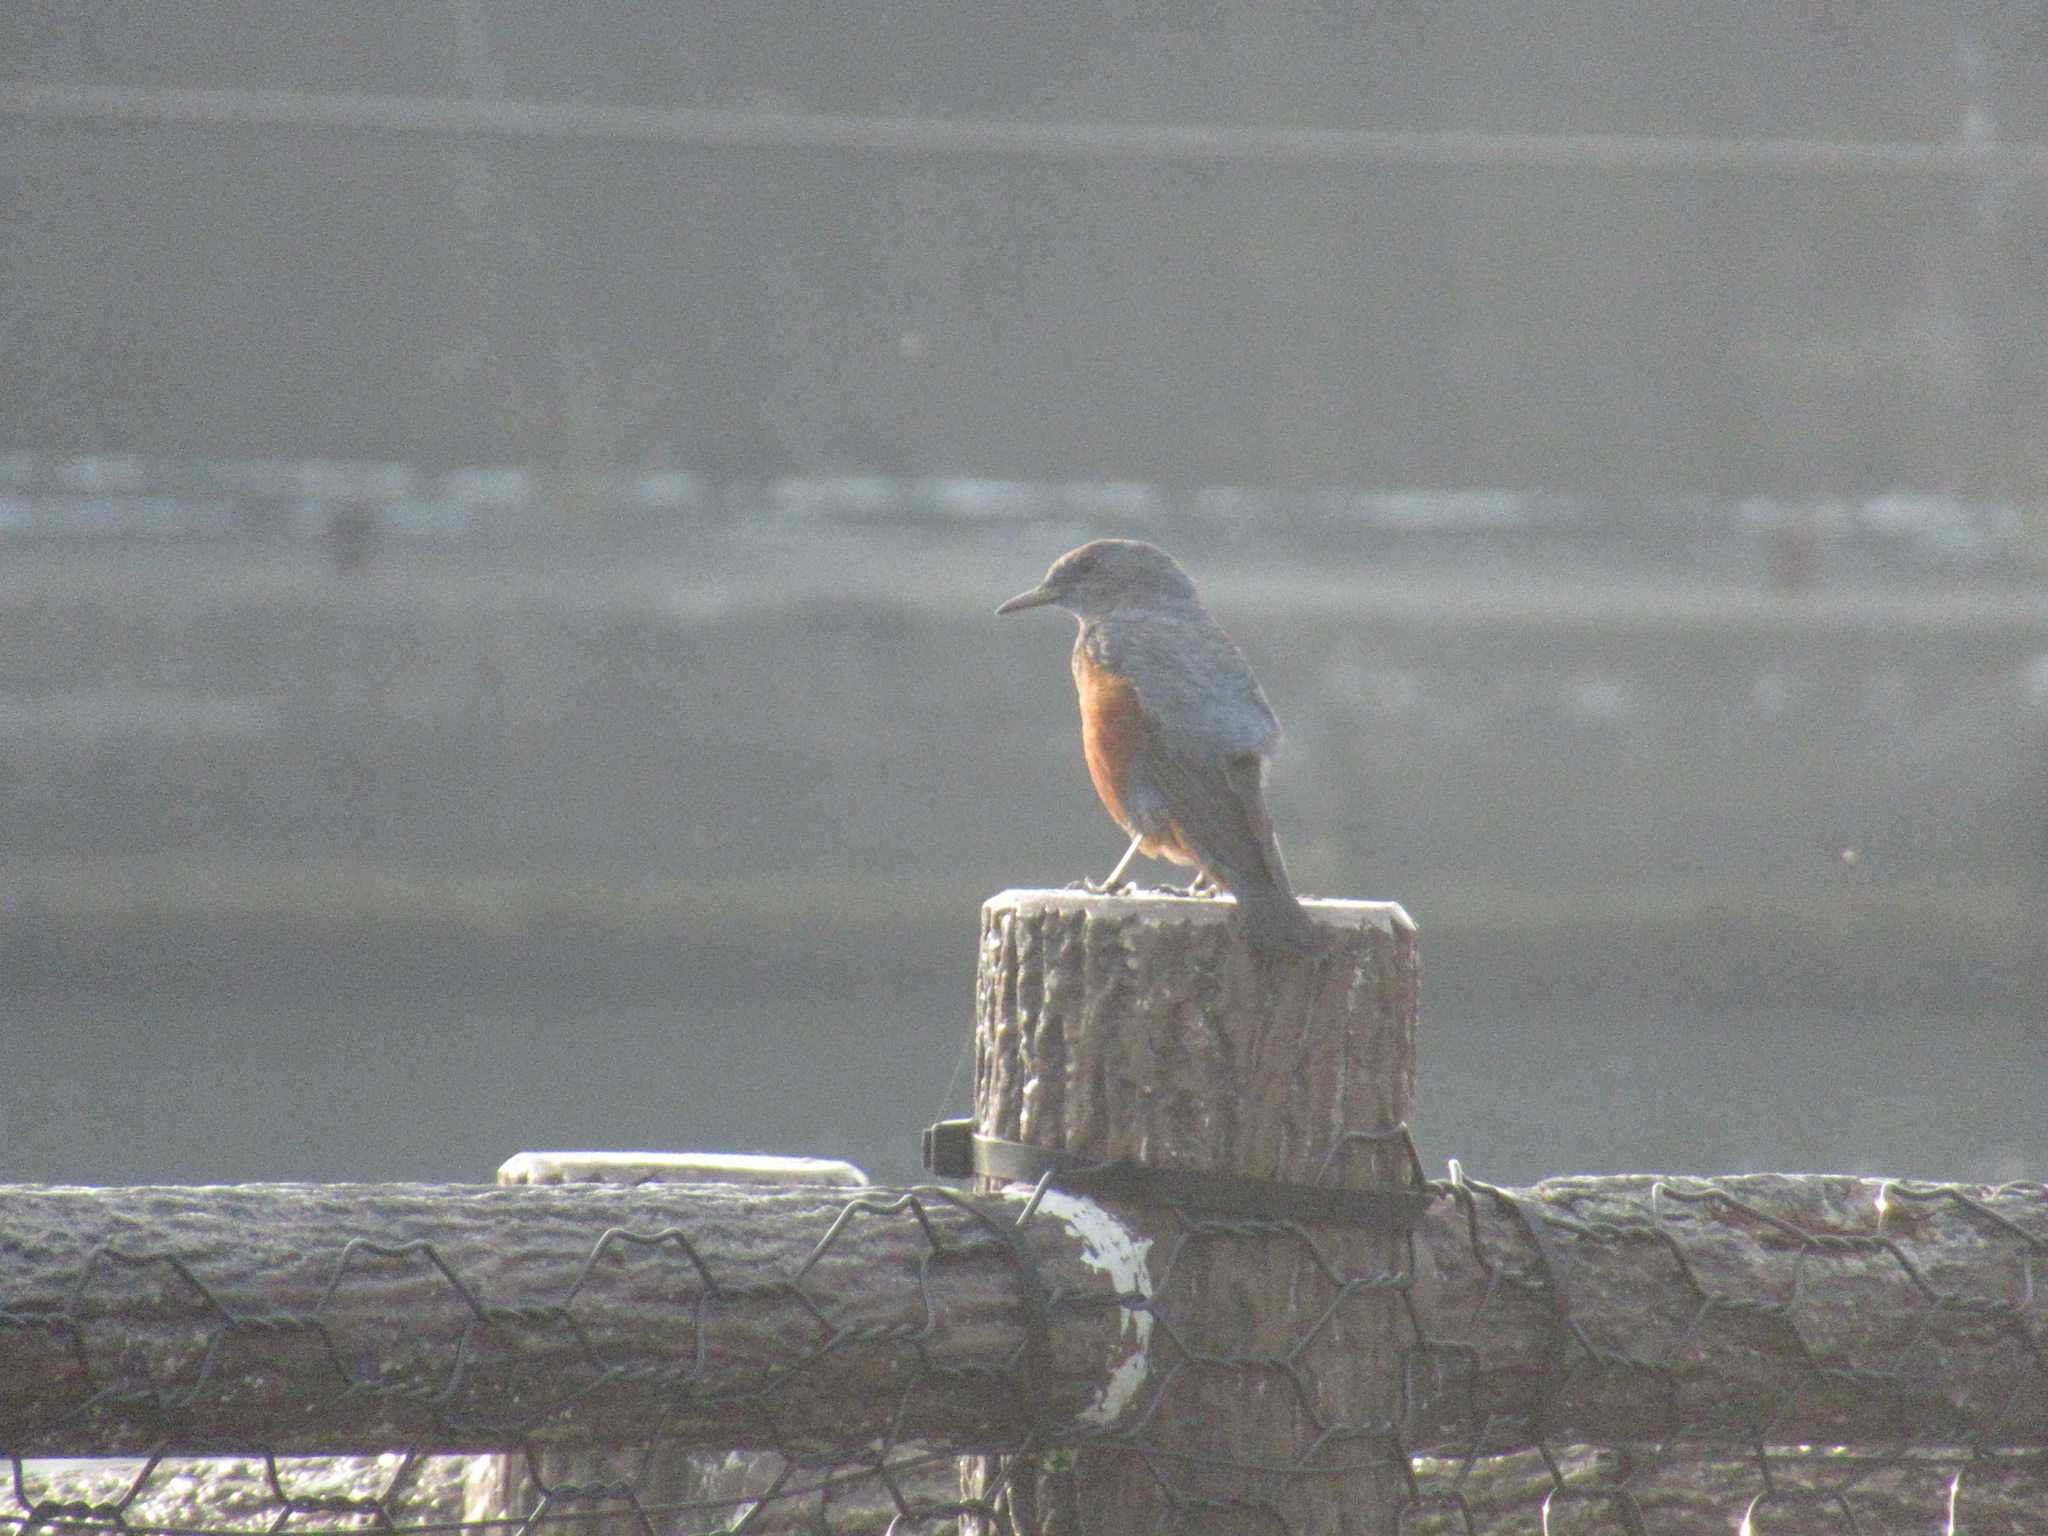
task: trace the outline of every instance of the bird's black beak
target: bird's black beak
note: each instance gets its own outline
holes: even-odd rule
[[[1057,601],[1056,595],[1047,585],[1041,584],[1006,601],[994,611],[999,615],[1005,615],[1036,607],[1050,605]]]

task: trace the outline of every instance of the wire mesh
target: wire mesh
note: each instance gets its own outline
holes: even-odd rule
[[[1518,1192],[1463,1179],[1454,1168],[1446,1195],[1478,1277],[1463,1318],[1417,1329],[1407,1366],[1411,1380],[1470,1359],[1473,1339],[1517,1301],[1549,1319],[1549,1362],[1536,1401],[1505,1409],[1467,1394],[1460,1454],[1413,1457],[1403,1531],[1781,1532],[2014,1532],[2048,1529],[2048,1365],[2034,1276],[2048,1246],[2048,1192],[2036,1184],[1989,1188],[1821,1177],[1569,1179]],[[1608,1421],[1632,1417],[1633,1425],[1595,1448],[1567,1433],[1604,1396]],[[1845,1431],[1837,1444],[1813,1434],[1833,1421]]]
[[[1834,1180],[1579,1179],[1514,1191],[1455,1176],[1423,1185],[1431,1207],[1397,1262],[1358,1272],[1335,1259],[1326,1227],[1170,1212],[1140,1291],[1062,1289],[1043,1279],[1018,1231],[1019,1200],[930,1189],[847,1199],[810,1252],[773,1274],[680,1230],[606,1232],[565,1294],[505,1296],[427,1243],[394,1254],[338,1238],[329,1281],[312,1308],[280,1311],[229,1253],[171,1253],[141,1237],[92,1244],[56,1303],[0,1296],[0,1330],[34,1346],[62,1401],[45,1423],[0,1423],[12,1475],[0,1526],[24,1532],[583,1531],[668,1536],[782,1532],[1015,1532],[1061,1528],[1042,1508],[1020,1511],[1020,1480],[1092,1455],[1142,1458],[1181,1530],[1294,1530],[1288,1493],[1306,1480],[1371,1475],[1406,1533],[1789,1531],[2048,1530],[2048,1361],[2036,1275],[2048,1250],[2048,1190]],[[500,1508],[504,1459],[433,1455],[479,1435],[474,1392],[491,1352],[522,1327],[579,1336],[578,1304],[620,1263],[658,1266],[668,1303],[694,1319],[688,1340],[664,1360],[621,1360],[584,1338],[584,1379],[562,1381],[522,1419],[488,1425],[532,1490],[524,1507]],[[250,1360],[265,1361],[281,1427],[353,1397],[403,1393],[425,1427],[381,1458],[179,1460],[208,1448],[191,1428]],[[328,1325],[348,1286],[389,1262],[427,1266],[463,1297],[473,1323],[431,1385],[358,1353]],[[1150,1366],[1135,1410],[1101,1430],[1047,1412],[1043,1354],[1086,1313],[1108,1309],[1150,1327]],[[1303,1277],[1275,1335],[1220,1339],[1174,1310],[1178,1272],[1279,1243]],[[1252,1399],[1289,1404],[1302,1427],[1295,1456],[1276,1464],[1206,1457],[1163,1427],[1192,1383],[1262,1382]],[[1389,1419],[1329,1409],[1305,1361],[1324,1330],[1364,1311],[1398,1329],[1399,1411]],[[962,1367],[940,1272],[969,1259],[1004,1270],[1022,1341],[997,1367]],[[881,1222],[914,1231],[919,1254],[906,1307],[850,1309],[832,1258],[858,1224]],[[553,1434],[609,1382],[636,1371],[669,1405],[630,1445],[572,1458]],[[182,1367],[168,1374],[110,1327],[107,1286],[147,1276],[156,1310],[179,1310],[191,1336]],[[887,1412],[841,1415],[882,1429],[838,1436],[818,1362],[857,1349],[891,1350]],[[738,1375],[703,1326],[710,1311],[747,1298],[785,1305],[786,1349]],[[162,1453],[122,1464],[50,1462],[34,1456],[111,1414],[145,1417]],[[933,1434],[919,1403],[963,1390],[982,1407],[974,1434]],[[705,1448],[707,1413],[731,1423],[733,1451]],[[963,1494],[961,1457],[992,1470]],[[1837,1440],[1804,1438],[1829,1422],[1848,1430]]]

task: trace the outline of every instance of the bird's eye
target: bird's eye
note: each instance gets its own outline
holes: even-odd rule
[[[1076,574],[1086,575],[1095,569],[1097,562],[1095,557],[1091,555],[1082,557],[1074,561],[1071,568]]]

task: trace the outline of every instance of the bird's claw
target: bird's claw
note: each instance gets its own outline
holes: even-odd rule
[[[1105,881],[1096,881],[1083,878],[1070,882],[1065,889],[1083,891],[1090,894],[1103,895],[1128,895],[1135,894],[1137,890],[1136,882],[1126,881],[1113,885]]]

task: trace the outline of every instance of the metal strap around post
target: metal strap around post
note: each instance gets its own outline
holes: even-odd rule
[[[1393,1231],[1411,1231],[1435,1196],[1428,1189],[1374,1190],[1300,1184],[1229,1174],[1155,1166],[1122,1159],[1105,1162],[975,1133],[969,1119],[936,1123],[924,1133],[924,1162],[937,1177],[981,1177],[1007,1182],[1041,1185],[1100,1198],[1176,1208],[1196,1216],[1228,1217],[1279,1222],[1340,1223]]]

